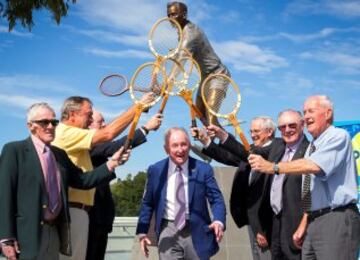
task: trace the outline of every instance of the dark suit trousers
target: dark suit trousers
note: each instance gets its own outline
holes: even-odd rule
[[[292,246],[291,247],[292,241],[282,235],[281,229],[282,231],[282,220],[283,222],[281,211],[278,215],[274,215],[273,218],[272,237],[271,242],[272,240],[271,248],[272,260],[301,260],[301,250],[294,250]]]
[[[105,255],[107,245],[108,237],[108,229],[99,225],[89,225],[88,243],[86,256],[86,260],[103,260]]]

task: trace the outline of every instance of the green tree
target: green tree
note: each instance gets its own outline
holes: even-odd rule
[[[111,186],[113,196],[115,203],[116,216],[138,216],[140,211],[140,207],[145,185],[146,179],[146,172],[140,172],[132,178],[132,174],[128,174],[124,180],[119,180],[119,182]]]
[[[5,18],[8,22],[10,32],[13,29],[17,21],[20,21],[22,26],[26,28],[30,31],[34,24],[33,19],[33,10],[39,10],[44,8],[49,10],[57,24],[59,24],[62,17],[66,16],[69,8],[69,2],[74,4],[77,0],[6,0],[5,3],[1,0],[0,5],[0,16]]]

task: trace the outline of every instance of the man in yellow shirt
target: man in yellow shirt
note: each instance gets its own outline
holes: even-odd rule
[[[66,151],[72,162],[84,171],[88,171],[93,169],[89,152],[92,147],[100,143],[112,140],[124,130],[132,122],[135,112],[135,106],[130,107],[127,111],[117,117],[105,127],[100,129],[87,129],[92,121],[92,103],[90,99],[78,96],[72,96],[65,100],[61,110],[61,121],[56,130],[56,137],[52,144]],[[69,188],[69,204],[71,220],[71,241],[73,253],[71,258],[60,254],[60,259],[67,259],[84,260],[86,256],[87,246],[89,221],[88,212],[93,204],[95,189],[84,190]],[[152,98],[149,94],[146,99]]]

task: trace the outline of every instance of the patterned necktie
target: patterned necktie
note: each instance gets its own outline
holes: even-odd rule
[[[177,166],[175,171],[176,175],[175,186],[175,218],[174,223],[178,230],[182,230],[185,226],[186,220],[186,208],[185,193],[184,180],[182,174],[182,168],[179,166]]]
[[[281,174],[277,175],[274,175],[274,177],[271,188],[270,195],[270,201],[272,208],[276,215],[279,214],[282,208],[282,198],[283,184],[285,176],[285,174]],[[290,148],[286,148],[286,150],[282,158],[281,162],[286,162],[290,160],[290,156],[292,151]]]
[[[305,174],[303,181],[302,190],[302,197],[301,195],[302,206],[303,212],[307,212],[311,210],[311,193],[310,189],[311,181],[311,175],[309,174]],[[316,148],[313,143],[312,141],[310,145],[309,155],[310,157],[312,153],[315,152]]]
[[[54,158],[52,157],[50,148],[47,146],[45,146],[45,154],[44,152],[45,166],[47,179],[46,183],[48,192],[48,202],[49,210],[53,213],[54,213],[59,204],[59,192],[57,174],[55,162]]]

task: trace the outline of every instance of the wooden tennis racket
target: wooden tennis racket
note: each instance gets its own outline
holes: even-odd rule
[[[154,62],[147,62],[142,65],[137,69],[132,78],[130,82],[129,89],[130,96],[136,106],[135,115],[128,134],[127,139],[124,145],[124,151],[131,147],[135,132],[136,127],[143,111],[147,110],[158,102],[161,98],[165,90],[164,77],[164,72],[160,69],[156,69],[160,72],[154,74],[155,66],[159,66]]]
[[[232,124],[240,138],[246,150],[249,152],[250,146],[241,128],[236,116],[241,104],[241,97],[239,88],[237,84],[228,76],[224,74],[212,74],[207,77],[204,81],[201,88],[201,96],[203,100],[204,104],[209,112],[213,115],[219,118],[223,118],[228,120]],[[219,95],[218,91],[217,86],[223,86],[228,85],[226,95],[223,91],[223,95]]]
[[[164,59],[169,58],[177,54],[178,51],[182,42],[182,36],[183,36],[181,27],[177,21],[171,18],[165,17],[155,22],[151,29],[148,37],[148,41],[149,47],[151,51],[154,55],[159,63]]]
[[[121,74],[112,74],[107,76],[102,79],[99,85],[99,89],[101,93],[107,96],[119,96],[121,95],[130,89],[130,85],[128,83],[126,76],[125,76]],[[138,91],[146,92],[149,91],[138,86],[134,86],[134,88]]]

